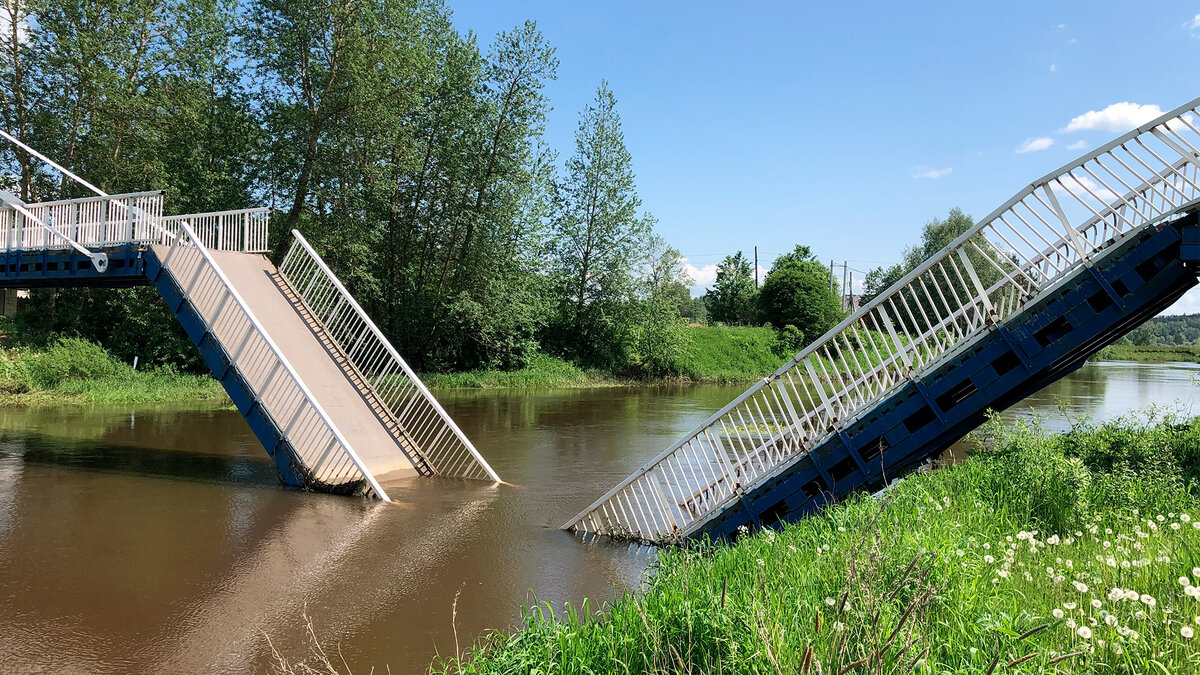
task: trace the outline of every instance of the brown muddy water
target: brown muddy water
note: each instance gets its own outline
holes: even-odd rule
[[[303,613],[332,654],[338,650],[355,672],[422,673],[436,653],[453,654],[490,628],[511,629],[519,622],[521,604],[602,603],[641,584],[654,557],[650,549],[605,543],[585,543],[555,529],[613,484],[742,391],[740,387],[438,392],[451,414],[511,486],[427,478],[392,494],[399,506],[280,489],[270,462],[235,411],[0,408],[0,669],[6,672],[259,672],[272,666],[271,645],[294,662],[308,656]],[[1085,415],[1104,420],[1153,403],[1188,412],[1200,402],[1200,368],[1191,365],[1092,364],[1010,410],[1011,415],[1046,417],[1051,427]]]

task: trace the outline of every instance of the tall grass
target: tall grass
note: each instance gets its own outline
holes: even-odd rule
[[[1159,346],[1111,345],[1102,349],[1089,360],[1096,361],[1126,361],[1150,363],[1182,362],[1193,363],[1200,363],[1200,345]]]
[[[1078,672],[1083,673],[1191,673],[1200,667],[1200,504],[1193,493],[1200,450],[1200,421],[1180,421],[1149,414],[1098,426],[1081,423],[1067,434],[1051,435],[1036,427],[988,425],[986,447],[959,465],[908,477],[877,498],[860,496],[790,526],[743,535],[735,544],[663,551],[644,593],[622,597],[602,612],[587,603],[557,611],[546,605],[526,608],[524,630],[486,635],[465,656],[437,659],[433,673],[900,673]]]
[[[219,383],[207,376],[181,373],[169,367],[138,370],[116,359],[100,346],[79,338],[59,338],[44,350],[26,349],[0,350],[0,404],[15,405],[97,404],[150,404],[200,401],[227,402],[228,398]]]

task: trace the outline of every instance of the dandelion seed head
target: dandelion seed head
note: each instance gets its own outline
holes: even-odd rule
[[[1181,635],[1186,639],[1191,639],[1194,635],[1194,631],[1192,627],[1184,625],[1180,630]]]

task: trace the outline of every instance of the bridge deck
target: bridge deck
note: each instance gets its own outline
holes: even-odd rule
[[[264,256],[232,252],[211,251],[213,257],[307,386],[369,469],[381,483],[416,476],[417,472],[382,421],[334,359],[285,294],[276,277],[276,269]],[[180,289],[203,310],[222,301],[219,297],[197,297],[192,293],[210,293],[208,286],[200,287],[189,280],[205,278],[195,272],[202,259],[191,250],[155,245],[151,250],[160,260],[169,261],[168,266]],[[261,364],[238,359],[241,355],[238,343],[240,334],[234,325],[217,320],[209,328],[224,346],[234,364],[247,378],[269,383],[259,397],[269,401],[273,395],[283,395],[272,389],[284,386],[284,378],[268,378]],[[297,438],[292,441],[304,455],[304,438]]]

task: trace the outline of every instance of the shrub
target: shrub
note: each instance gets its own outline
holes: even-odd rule
[[[31,383],[41,388],[51,388],[70,379],[92,379],[114,376],[130,368],[118,361],[101,346],[80,338],[59,338],[48,350],[25,363],[26,372]]]

